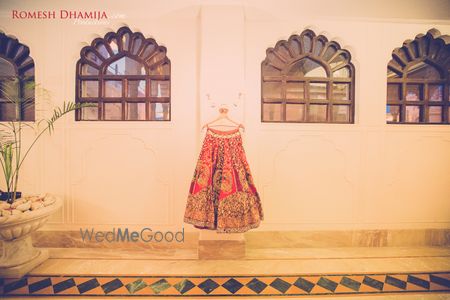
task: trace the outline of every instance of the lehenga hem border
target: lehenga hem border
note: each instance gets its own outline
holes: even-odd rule
[[[214,228],[214,224],[209,222],[206,222],[188,218],[184,217],[184,222],[195,226],[205,227],[204,229],[210,230],[214,230],[218,233],[242,233],[247,231],[251,229],[257,228],[260,224],[260,221],[257,222],[243,227],[233,228]]]

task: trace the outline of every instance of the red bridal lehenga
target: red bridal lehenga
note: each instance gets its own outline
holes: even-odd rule
[[[199,158],[191,184],[184,217],[184,221],[201,229],[208,229],[223,233],[245,232],[250,229],[258,227],[263,217],[263,212],[259,196],[254,185],[243,147],[241,135],[238,128],[231,131],[218,131],[208,127]]]

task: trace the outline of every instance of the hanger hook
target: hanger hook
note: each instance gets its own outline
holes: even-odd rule
[[[227,109],[229,108],[222,107],[220,108],[219,109],[219,113],[223,114],[227,114],[229,110]]]

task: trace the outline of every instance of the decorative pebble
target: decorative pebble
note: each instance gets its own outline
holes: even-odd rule
[[[50,197],[48,198],[43,201],[44,205],[44,206],[48,206],[54,203],[55,201],[56,200],[52,197]]]
[[[38,195],[28,195],[30,196],[26,196],[25,199],[26,199],[33,202],[44,200],[42,199],[44,198]]]
[[[12,205],[6,202],[4,202],[0,204],[0,210],[5,209],[9,209],[11,206]]]
[[[1,210],[1,215],[6,217],[7,216],[11,215],[11,210]]]
[[[38,195],[29,195],[22,198],[18,199],[11,204],[4,202],[0,202],[0,217],[7,217],[12,215],[16,215],[24,213],[30,213],[30,212],[44,207],[49,206],[56,202],[56,198],[51,197],[47,194],[42,194]]]
[[[33,202],[31,205],[31,210],[33,210],[33,211],[38,209],[44,207],[44,204],[43,203],[39,201],[40,202]]]
[[[23,212],[29,210],[31,207],[31,201],[28,201],[22,204],[17,206],[16,209],[21,211]]]
[[[18,199],[11,204],[11,208],[15,209],[16,208],[22,204],[27,202],[28,201],[24,198],[19,198],[21,199]]]

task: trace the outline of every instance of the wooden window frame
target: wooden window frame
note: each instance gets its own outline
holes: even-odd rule
[[[418,34],[414,40],[406,40],[402,47],[394,49],[392,53],[392,57],[387,66],[388,75],[387,82],[386,106],[399,106],[399,121],[391,121],[385,120],[387,124],[429,125],[450,125],[450,101],[449,94],[450,78],[448,70],[450,67],[450,44],[445,42],[449,36],[444,36],[436,29],[431,29],[425,34]],[[435,68],[439,73],[441,77],[439,80],[423,78],[419,79],[408,77],[409,69],[420,63],[425,63]],[[414,101],[406,100],[407,88],[407,84],[416,84],[421,86],[422,99]],[[419,122],[406,122],[406,106],[420,106],[420,111]],[[442,101],[430,101],[429,90],[429,85],[439,85],[443,86]],[[441,122],[429,122],[429,108],[434,106],[441,107]],[[396,100],[389,99],[388,90],[390,85],[395,85],[401,86],[400,99]],[[391,78],[390,75],[396,74],[399,78]]]
[[[277,42],[275,47],[266,49],[266,58],[261,64],[261,122],[268,123],[319,123],[350,124],[354,124],[355,100],[355,69],[351,61],[351,56],[348,50],[342,49],[339,44],[333,41],[328,41],[326,37],[322,35],[316,36],[314,32],[310,30],[305,30],[299,35],[293,35],[287,40],[282,40]],[[293,76],[287,74],[294,64],[295,64],[303,59],[309,59],[323,67],[325,69],[327,77],[315,77]],[[327,105],[327,116],[325,122],[312,121],[308,119],[309,107],[314,104]],[[286,98],[287,83],[296,82],[303,83],[304,87],[304,98],[293,101]],[[287,121],[286,108],[288,104],[304,105],[303,113],[304,121]],[[321,100],[309,98],[309,91],[310,83],[327,83],[326,91],[327,99]],[[281,104],[281,120],[264,120],[264,104]],[[268,82],[281,82],[281,97],[276,99],[265,97],[264,92],[264,84]],[[348,106],[349,112],[349,120],[345,122],[333,120],[333,105],[344,105]],[[333,98],[333,83],[348,84],[348,100],[338,100]],[[279,75],[266,75],[264,71],[268,64],[281,71]],[[347,68],[349,72],[349,77],[333,77],[332,73],[343,68]],[[340,55],[344,55],[347,59],[333,68],[330,63]],[[323,57],[328,48],[331,47],[336,50],[332,56],[327,59]],[[305,37],[310,39],[310,49],[305,49],[304,42]],[[270,60],[270,55],[279,59],[282,63],[276,64]],[[301,50],[297,51],[293,50],[292,43],[297,42]],[[283,52],[291,55],[289,56],[280,52],[281,46],[287,49]],[[320,51],[315,47],[320,43],[322,45]]]
[[[0,122],[9,122],[13,121],[31,122],[35,122],[35,90],[34,86],[35,78],[35,66],[33,58],[30,55],[29,47],[21,43],[16,37],[8,35],[0,31],[0,58],[1,58],[7,61],[14,67],[15,75],[9,76],[0,76],[0,86],[5,81],[9,80],[12,81],[17,81],[17,94],[20,100],[25,96],[25,83],[31,83],[31,87],[26,88],[31,90],[32,96],[26,101],[30,103],[20,103],[20,107],[16,107],[16,112],[15,116],[4,120],[0,118]],[[11,103],[6,99],[4,99],[1,90],[0,92],[0,103]],[[29,117],[24,117],[25,105],[29,105],[28,109]]]
[[[154,39],[146,38],[139,32],[133,32],[127,27],[121,27],[116,33],[112,32],[107,33],[103,39],[99,38],[92,41],[91,45],[83,48],[80,53],[80,58],[77,63],[76,74],[76,85],[75,90],[77,103],[97,103],[98,115],[96,120],[86,120],[82,119],[82,111],[78,110],[75,114],[76,121],[171,121],[171,65],[170,60],[166,55],[167,49],[163,46],[159,46]],[[145,74],[141,75],[122,75],[106,74],[106,68],[112,63],[124,57],[128,57],[138,62],[144,66],[145,70]],[[145,97],[128,97],[128,82],[132,80],[145,80]],[[145,103],[145,119],[128,119],[127,110],[127,103]],[[167,81],[169,85],[168,88],[168,97],[151,97],[151,81]],[[108,80],[116,80],[122,82],[122,92],[120,97],[106,97],[105,91],[106,91],[105,85]],[[117,120],[105,119],[105,103],[121,103],[121,119]],[[98,93],[97,97],[82,97],[82,81],[94,81],[98,82]],[[152,114],[151,105],[156,103],[165,104],[168,106],[167,118],[158,119]],[[130,40],[127,49],[123,49],[122,42],[117,43],[118,45],[117,53],[108,45],[113,41],[121,41],[126,34]],[[82,74],[82,64],[88,65],[98,70],[98,75],[86,75]],[[164,65],[168,67],[167,74],[152,74],[155,68]],[[97,66],[87,57],[90,52],[94,54],[103,61]],[[105,58],[96,48],[101,45],[104,45],[110,57]],[[133,49],[138,38],[141,41],[137,51]],[[152,62],[159,54],[160,56],[158,61]],[[145,52],[152,47],[155,49],[148,53]]]

